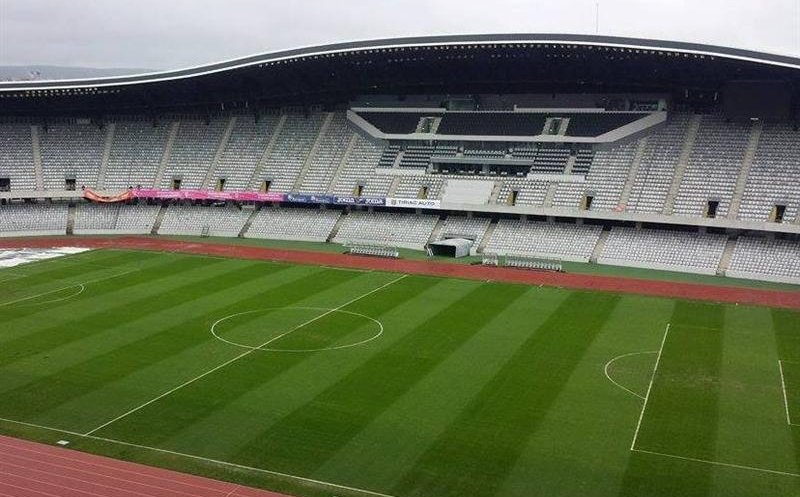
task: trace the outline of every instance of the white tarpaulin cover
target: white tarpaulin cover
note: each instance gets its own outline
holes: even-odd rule
[[[58,248],[38,249],[0,249],[0,268],[6,268],[13,267],[41,260],[57,258],[63,256],[85,252],[92,249],[75,247],[56,247]]]
[[[473,243],[471,240],[460,238],[452,238],[431,243],[430,247],[433,251],[435,255],[449,255],[456,258],[468,256]]]

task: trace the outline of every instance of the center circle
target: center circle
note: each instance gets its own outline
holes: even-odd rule
[[[281,352],[312,352],[345,349],[365,344],[378,338],[383,334],[384,329],[381,322],[367,315],[346,310],[317,307],[297,306],[288,307],[268,307],[235,313],[222,317],[211,325],[210,332],[218,340],[243,349]],[[353,329],[363,326],[358,321],[371,323],[369,329],[361,336],[354,337],[349,342],[336,345],[324,346],[314,345],[285,348],[272,346],[273,342],[302,333],[302,329],[328,317],[337,315],[345,320],[357,321],[346,328],[338,335],[343,336]],[[240,337],[231,337],[230,327],[236,320],[249,320],[250,334],[256,333],[258,345],[252,344]],[[258,327],[261,320],[256,315],[267,314],[270,318],[269,323],[274,323],[277,329],[270,330],[274,336],[265,337],[260,328],[253,330],[253,324]],[[235,331],[240,326],[233,326]]]

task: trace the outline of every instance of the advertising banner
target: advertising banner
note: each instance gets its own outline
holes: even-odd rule
[[[386,206],[391,207],[395,207],[419,209],[436,209],[440,208],[441,203],[439,200],[419,199],[395,198],[386,198]]]
[[[133,189],[129,191],[135,198],[159,199],[198,200],[234,201],[245,202],[281,202],[285,200],[286,195],[281,193],[271,193],[249,192],[242,191],[238,192],[223,192],[203,190],[170,190],[148,189]]]
[[[379,197],[365,197],[343,196],[336,196],[333,203],[340,205],[350,205],[373,206],[381,206],[385,205],[385,198]]]

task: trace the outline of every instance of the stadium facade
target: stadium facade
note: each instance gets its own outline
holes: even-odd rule
[[[421,249],[444,239],[469,240],[474,254],[592,262],[795,282],[800,282],[800,134],[797,130],[800,59],[698,44],[580,35],[516,34],[408,38],[337,44],[271,53],[186,69],[122,77],[61,81],[0,82],[0,196],[4,203],[0,234],[115,233],[195,234],[347,242],[372,250],[378,245]]]

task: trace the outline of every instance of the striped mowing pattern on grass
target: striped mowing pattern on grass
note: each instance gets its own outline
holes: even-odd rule
[[[53,443],[67,437],[71,447],[304,495],[475,496],[580,495],[672,496],[677,495],[797,495],[800,491],[800,429],[786,421],[800,418],[800,314],[790,311],[437,278],[195,256],[115,251],[96,251],[14,269],[13,279],[0,272],[0,432]],[[235,314],[218,331],[232,340],[311,352],[251,351],[220,341],[209,332],[213,323]],[[376,321],[384,327],[381,336],[355,347],[328,350],[373,334]],[[640,418],[634,449],[629,447]]]

